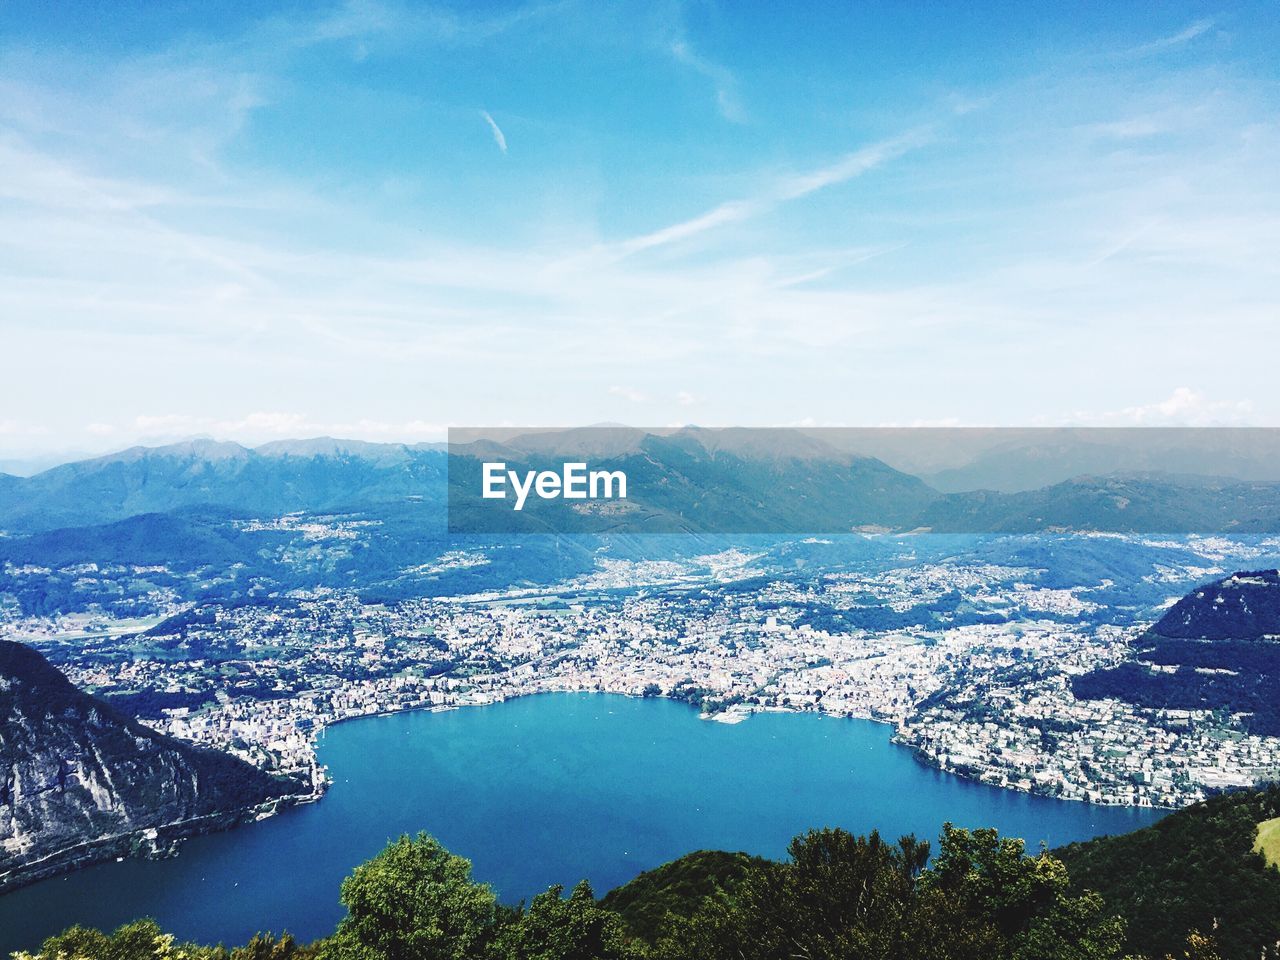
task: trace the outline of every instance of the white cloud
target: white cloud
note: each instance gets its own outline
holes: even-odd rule
[[[624,398],[630,402],[638,404],[646,403],[650,400],[647,395],[640,391],[630,387],[620,386],[615,385],[610,387],[608,391],[610,395]]]
[[[1203,399],[1251,393],[1265,420],[1280,410],[1271,390],[1280,232],[1276,128],[1266,109],[1268,90],[1230,64],[1219,64],[1210,90],[1201,71],[1126,64],[1143,82],[1120,82],[1109,72],[1049,70],[999,89],[997,110],[952,111],[932,126],[843,154],[811,152],[802,133],[746,154],[702,144],[715,167],[729,201],[676,207],[675,222],[644,233],[632,217],[650,199],[642,189],[623,197],[610,169],[586,169],[581,207],[530,206],[511,213],[512,230],[453,232],[429,211],[372,200],[365,183],[322,186],[307,169],[191,165],[198,148],[209,158],[258,102],[291,96],[289,74],[263,53],[204,66],[140,59],[85,86],[75,64],[0,62],[0,269],[2,435],[15,436],[21,421],[53,423],[63,445],[87,436],[192,435],[428,437],[434,423],[518,420],[559,423],[608,419],[619,382],[658,418],[677,417],[685,404],[670,381],[695,387],[700,420],[778,422],[818,409],[855,422],[926,419],[955,410],[967,422],[1021,422],[1075,408],[1086,383],[1111,389],[1094,409],[1123,408],[1132,397],[1162,396],[1171,383],[1197,383],[1200,410],[1178,396],[1090,417],[1116,423],[1245,418],[1249,406]],[[373,62],[400,33],[369,6],[369,20],[331,26],[332,41],[367,42]],[[664,201],[701,192],[707,180],[688,167],[663,171]],[[835,190],[927,142],[910,169]],[[163,398],[209,417],[137,414]],[[42,388],[54,379],[80,386],[51,399]],[[879,119],[851,106],[848,127]],[[857,249],[893,253],[863,267]],[[477,389],[498,368],[508,374],[494,390]],[[828,145],[844,121],[837,118],[815,139]],[[1196,27],[1165,41],[1189,42],[1209,29]],[[582,390],[546,390],[546,382],[581,382]],[[519,186],[535,197],[545,170]],[[475,124],[471,94],[458,117]],[[1146,137],[1167,124],[1178,137]]]
[[[508,149],[506,137],[490,113],[486,110],[481,110],[480,114],[488,125],[490,129],[495,142],[502,153],[506,154]]]
[[[1150,403],[1131,406],[1117,410],[1094,415],[1079,413],[1072,418],[1076,422],[1094,425],[1162,427],[1176,426],[1197,427],[1247,425],[1253,412],[1253,404],[1246,400],[1230,401],[1212,400],[1200,391],[1186,386],[1176,387],[1165,399]]]

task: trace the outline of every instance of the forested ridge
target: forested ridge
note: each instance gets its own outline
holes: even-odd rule
[[[1171,814],[1154,825],[1135,832],[1073,844],[1054,852],[1067,866],[1074,888],[1098,890],[1109,906],[1127,919],[1129,943],[1155,956],[1175,949],[1184,932],[1192,928],[1211,933],[1222,958],[1280,958],[1280,872],[1254,850],[1259,824],[1280,816],[1280,785],[1225,794]]]
[[[1280,736],[1280,702],[1274,694],[1280,675],[1280,639],[1280,570],[1242,571],[1198,587],[1183,597],[1131,645],[1134,659],[1072,679],[1073,693],[1082,700],[1117,699],[1148,709],[1215,710],[1238,717],[1248,732],[1263,736]]]

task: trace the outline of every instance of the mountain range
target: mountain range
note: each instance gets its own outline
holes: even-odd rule
[[[246,515],[277,516],[295,511],[328,512],[423,499],[440,502],[444,491],[445,455],[438,447],[367,443],[321,438],[302,441],[281,441],[250,449],[235,443],[199,440],[155,448],[135,447],[107,456],[65,464],[29,477],[0,476],[0,528],[25,533],[114,522],[132,516],[208,506],[228,507]]]
[[[270,518],[290,514],[360,513],[373,518],[406,517],[417,534],[429,530],[458,533],[556,532],[561,533],[668,533],[1027,532],[1077,530],[1153,533],[1204,532],[1258,533],[1280,531],[1280,459],[1272,473],[1266,443],[1234,435],[1217,442],[1235,451],[1234,458],[1212,459],[1212,443],[1194,457],[1185,438],[1156,452],[1139,450],[1129,461],[1183,468],[1194,462],[1224,474],[1147,469],[1075,474],[1032,489],[999,489],[1024,486],[1029,462],[1046,478],[1080,467],[1124,463],[1116,445],[1054,435],[979,450],[969,467],[980,489],[949,490],[959,482],[954,471],[936,485],[879,457],[844,449],[831,437],[792,430],[686,428],[654,432],[622,427],[520,433],[449,446],[370,443],[325,439],[279,441],[250,449],[235,443],[200,440],[154,448],[136,447],[115,454],[58,466],[26,478],[0,474],[0,531],[12,537],[106,525],[149,514]],[[558,501],[535,501],[521,514],[480,496],[480,461],[499,459],[515,470],[551,469],[574,457],[591,457],[592,468],[625,471],[629,482],[628,498],[603,507]],[[873,431],[866,443],[884,448],[891,461],[923,460],[918,450],[911,457]],[[1096,446],[1108,452],[1101,459],[1088,452]]]
[[[982,489],[1007,493],[1024,492],[1058,484],[1076,477],[1142,473],[1211,476],[1235,480],[1272,480],[1280,478],[1280,432],[1272,428],[1243,428],[1203,427],[1151,428],[1132,427],[986,428],[921,427],[917,428],[816,428],[803,431],[839,449],[876,457],[902,471],[921,477],[941,493],[958,493]]]
[[[1156,448],[1141,430],[1132,451],[1110,433],[1107,444],[1054,431],[1020,432],[1017,444],[998,431],[975,431],[984,437],[994,432],[1004,445],[976,452],[976,476],[992,486],[947,493],[894,464],[924,462],[929,445],[956,446],[955,432],[973,445],[967,431],[875,431],[687,428],[655,431],[608,427],[489,436],[464,434],[452,440],[449,450],[449,529],[456,533],[591,532],[843,533],[856,532],[1019,533],[1086,530],[1131,533],[1260,533],[1280,530],[1280,448],[1271,457],[1272,431],[1260,431],[1261,440],[1232,435],[1235,459],[1215,457],[1224,443],[1211,431],[1174,431]],[[508,500],[483,498],[481,464],[498,461],[518,475],[559,470],[563,462],[588,457],[591,469],[623,472],[629,480],[628,500],[605,505],[531,498],[516,512]],[[1028,461],[1045,477],[1061,477],[1045,486],[1024,490]],[[1077,464],[1144,467],[1076,475]],[[854,443],[881,450],[889,461],[848,447]],[[1184,472],[1191,466],[1230,474]],[[1010,475],[1009,483],[998,483],[1002,469]]]

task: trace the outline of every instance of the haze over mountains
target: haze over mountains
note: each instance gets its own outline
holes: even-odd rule
[[[197,440],[157,448],[135,447],[111,455],[62,465],[28,478],[0,476],[0,527],[13,532],[32,532],[113,522],[142,514],[176,511],[194,507],[224,507],[249,515],[276,516],[297,511],[316,512],[443,497],[445,458],[439,448],[320,439],[276,441],[253,449],[229,442]]]
[[[1140,532],[1268,532],[1280,529],[1280,430],[1021,431],[684,429],[659,431],[610,427],[523,433],[453,445],[371,443],[324,438],[276,441],[255,448],[202,439],[156,448],[136,447],[103,457],[61,465],[30,477],[0,476],[0,529],[11,536],[114,523],[136,516],[218,509],[243,518],[338,512],[411,513],[421,528],[443,528],[446,501],[456,510],[451,529],[467,532],[834,532],[927,529],[956,532],[1023,532],[1052,529]],[[611,513],[576,510],[561,504],[514,518],[477,511],[478,470],[480,458],[505,460],[512,468],[541,469],[574,457],[590,457],[599,468],[624,470],[630,481],[628,500]],[[901,468],[905,463],[931,467],[954,465],[922,476]]]
[[[1280,431],[1269,428],[1112,428],[1068,427],[1060,428],[836,428],[813,432],[834,446],[879,457],[899,469],[919,476],[943,494],[988,489],[1008,493],[1025,492],[1086,476],[1104,476],[1119,473],[1156,473],[1260,481],[1280,479]]]
[[[705,429],[645,430],[611,427],[525,433],[463,431],[451,434],[450,529],[455,532],[644,532],[797,533],[900,532],[1003,533],[1078,530],[1125,532],[1272,532],[1280,526],[1280,432],[1263,430],[883,430]],[[628,501],[603,508],[560,500],[526,503],[518,513],[505,501],[481,498],[481,461],[501,461],[518,474],[558,469],[565,460],[590,456],[592,469],[624,471],[629,481]],[[962,463],[924,478],[903,467],[931,468]],[[959,492],[948,492],[927,482],[938,475]],[[1080,473],[1081,466],[1107,468],[1104,472]]]

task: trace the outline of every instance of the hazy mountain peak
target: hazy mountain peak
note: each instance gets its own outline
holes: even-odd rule
[[[352,456],[375,460],[393,456],[403,457],[408,448],[402,443],[386,443],[336,438],[324,436],[304,439],[285,439],[269,442],[253,448],[253,452],[263,457],[337,457]]]
[[[130,462],[152,458],[198,459],[212,462],[247,459],[250,454],[249,449],[234,441],[223,441],[200,437],[158,446],[134,446],[119,452],[65,465],[67,467],[85,466],[115,462]]]

